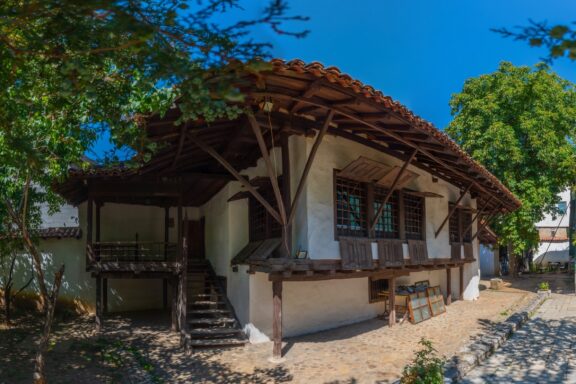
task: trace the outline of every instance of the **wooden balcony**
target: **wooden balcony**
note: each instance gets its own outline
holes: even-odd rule
[[[142,273],[178,273],[180,268],[180,262],[176,243],[152,242],[118,241],[116,242],[98,242],[87,244],[86,255],[87,267],[87,271],[98,272],[124,272],[137,274]]]

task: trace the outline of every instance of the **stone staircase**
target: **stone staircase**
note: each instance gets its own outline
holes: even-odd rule
[[[187,348],[192,350],[203,348],[224,348],[244,346],[247,342],[244,332],[240,329],[240,325],[236,318],[234,311],[226,296],[224,288],[214,271],[210,263],[206,260],[188,260],[187,295],[188,312],[187,316],[188,326],[185,343]]]

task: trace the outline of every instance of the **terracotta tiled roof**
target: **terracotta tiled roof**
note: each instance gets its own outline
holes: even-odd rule
[[[43,239],[58,238],[58,239],[65,238],[74,238],[79,239],[82,234],[81,227],[49,227],[47,228],[40,229],[39,233],[39,237]]]
[[[540,236],[540,242],[549,242],[553,241],[558,242],[568,241],[568,237],[564,235],[557,235],[555,236]]]
[[[372,87],[361,82],[342,72],[335,66],[326,67],[322,64],[318,62],[307,63],[298,59],[289,61],[285,61],[281,59],[273,59],[272,64],[275,71],[289,70],[301,73],[309,73],[319,78],[323,78],[344,88],[348,88],[361,95],[376,102],[381,104],[404,118],[412,124],[415,128],[431,135],[455,152],[471,167],[484,176],[494,184],[519,206],[522,204],[497,178],[481,165],[474,160],[453,141],[452,139],[429,122],[416,115],[406,107]]]

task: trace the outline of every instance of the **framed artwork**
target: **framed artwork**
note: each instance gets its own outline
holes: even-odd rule
[[[431,311],[433,316],[437,316],[441,314],[446,312],[446,306],[445,308],[444,298],[439,286],[434,286],[436,287],[431,287],[427,288],[427,293]]]
[[[416,324],[429,319],[432,317],[429,303],[426,291],[420,291],[409,295],[408,303],[408,307],[410,316],[410,321],[414,324]]]

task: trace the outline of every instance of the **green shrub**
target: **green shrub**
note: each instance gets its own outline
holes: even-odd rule
[[[437,352],[433,347],[431,341],[422,338],[419,343],[422,347],[422,349],[416,352],[415,357],[411,364],[408,365],[404,368],[400,384],[443,384],[443,372],[444,360],[437,356]]]
[[[540,283],[538,288],[540,289],[538,290],[546,291],[550,289],[549,284],[548,282],[544,281]]]

